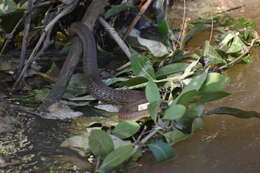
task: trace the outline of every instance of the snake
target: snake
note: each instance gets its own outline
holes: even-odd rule
[[[134,120],[139,119],[148,115],[147,109],[139,111],[139,106],[148,102],[145,96],[145,92],[134,90],[117,90],[113,88],[108,86],[104,83],[99,75],[97,61],[97,55],[96,42],[94,36],[92,32],[86,24],[79,22],[74,22],[70,27],[70,33],[72,37],[74,36],[78,37],[81,43],[82,47],[83,69],[84,75],[87,81],[87,86],[91,95],[98,100],[104,102],[111,103],[119,105],[122,105],[119,111],[119,120]]]

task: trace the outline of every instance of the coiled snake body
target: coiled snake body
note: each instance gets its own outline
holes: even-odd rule
[[[122,105],[122,106],[119,112],[119,119],[123,120],[127,120],[136,119],[146,116],[148,114],[147,110],[138,111],[138,105],[143,104],[147,102],[144,92],[132,90],[116,90],[105,85],[102,81],[98,73],[97,60],[96,43],[93,34],[88,27],[84,24],[78,22],[71,25],[70,31],[73,36],[78,36],[82,44],[83,67],[85,76],[87,80],[88,87],[92,96],[101,101]]]

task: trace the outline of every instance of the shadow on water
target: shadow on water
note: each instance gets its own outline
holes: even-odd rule
[[[163,163],[157,164],[151,155],[152,154],[148,154],[140,161],[141,167],[131,172],[140,173],[158,173],[156,172],[165,173],[175,172],[178,173],[221,173],[225,172],[248,173],[260,173],[260,159],[259,155],[260,151],[260,135],[259,131],[260,127],[260,119],[239,119],[229,116],[221,115],[223,116],[214,116],[206,118],[202,129],[198,131],[189,139],[175,145],[174,147],[177,151],[177,157],[173,160]],[[237,65],[226,73],[231,79],[231,84],[226,90],[233,94],[226,98],[208,105],[208,110],[220,106],[228,106],[235,107],[247,110],[252,110],[260,112],[260,76],[260,51],[259,48],[253,52],[254,59],[253,63],[246,65]],[[218,0],[219,4],[226,2],[227,6],[222,9],[226,9],[245,4],[246,6],[242,9],[233,11],[231,15],[235,17],[244,17],[256,22],[257,26],[257,31],[260,32],[260,0]],[[204,8],[207,4],[208,0],[200,0],[201,6],[198,6],[190,10],[190,14]],[[193,38],[190,44],[197,46],[199,40],[204,40],[210,37],[204,34],[202,38]]]

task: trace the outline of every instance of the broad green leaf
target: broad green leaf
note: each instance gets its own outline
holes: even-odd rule
[[[188,134],[186,134],[177,129],[173,129],[175,130],[168,132],[162,135],[166,138],[166,141],[167,139],[168,143],[175,144],[188,138],[189,137],[191,136]]]
[[[123,162],[128,160],[134,153],[134,149],[132,145],[125,145],[116,149],[108,155],[106,156],[101,165],[99,170],[103,173],[109,173],[111,172],[120,166]]]
[[[190,134],[192,133],[192,126],[193,122],[196,118],[196,116],[188,114],[189,112],[188,113],[189,109],[185,114],[180,120],[176,120],[175,122],[176,124],[176,128],[177,128],[183,132],[183,133]]]
[[[104,16],[106,19],[112,16],[114,16],[121,12],[131,8],[133,8],[133,6],[128,5],[130,4],[124,3],[123,4],[117,5],[112,5],[112,7],[107,10],[105,14],[104,15]]]
[[[203,119],[201,118],[198,118],[194,119],[194,120],[192,124],[192,133],[196,131],[194,130],[200,129],[198,128],[202,128],[203,124]]]
[[[185,70],[188,66],[188,64],[184,63],[174,63],[172,64],[171,64],[164,66],[157,71],[156,76],[158,77],[167,75],[175,73],[184,72]]]
[[[193,117],[202,117],[204,114],[204,105],[200,103],[192,103],[194,104],[190,104],[187,109],[185,114],[186,114]]]
[[[208,93],[210,92],[205,93],[201,92],[199,93],[201,97],[199,101],[199,103],[203,104],[204,103],[220,99],[230,95],[229,93],[222,91],[218,91],[216,92],[212,92]]]
[[[36,101],[44,101],[46,99],[50,92],[50,89],[48,88],[44,88],[40,89],[39,90],[37,89],[33,90],[33,93],[35,96]]]
[[[162,102],[158,101],[157,101],[150,103],[148,106],[148,111],[151,118],[156,122],[158,113],[160,110],[160,103]]]
[[[138,42],[143,46],[147,48],[152,54],[155,57],[161,57],[166,55],[169,54],[168,50],[166,46],[160,42],[152,40],[146,39],[139,37],[137,37]]]
[[[186,110],[185,106],[184,106],[180,104],[173,104],[175,103],[171,104],[170,106],[165,112],[163,119],[168,120],[177,120],[181,118],[182,118],[182,117],[184,114]]]
[[[3,4],[3,1],[0,6],[0,9],[6,13],[9,13],[14,11],[17,10],[17,5],[14,0],[6,0]]]
[[[96,156],[100,156],[102,158],[106,157],[108,154],[114,150],[114,147],[113,142],[110,136],[105,132],[104,131],[95,129],[90,132],[89,141],[89,145],[90,149]]]
[[[155,75],[154,70],[152,64],[149,60],[149,59],[143,56],[136,52],[137,51],[132,50],[132,55],[130,59],[131,65],[131,69],[132,67],[133,73],[137,76],[143,76],[147,78],[148,79],[155,79]]]
[[[240,36],[236,35],[231,43],[231,44],[228,50],[227,49],[227,53],[235,53],[243,50],[247,47],[246,46],[243,42],[239,37]]]
[[[160,33],[164,35],[165,36],[169,36],[171,34],[171,30],[167,21],[168,20],[162,20],[159,24],[158,28],[159,28]]]
[[[225,53],[228,46],[228,43],[235,37],[235,33],[233,32],[231,32],[227,34],[222,40],[219,44],[221,50],[225,51]]]
[[[176,154],[172,147],[168,144],[163,142],[164,141],[157,141],[157,142],[149,144],[148,146],[149,148],[152,152],[155,157],[155,159],[159,162],[165,161],[171,159],[176,156]]]
[[[210,45],[209,41],[205,41],[204,51],[203,52],[203,56],[208,59],[210,64],[222,64],[226,63],[222,57],[215,49],[215,48]]]
[[[69,83],[66,91],[63,97],[67,99],[73,98],[73,97],[82,95],[87,93],[87,84],[85,79],[84,74],[80,73],[75,73],[77,74],[72,75],[71,79]]]
[[[193,78],[189,84],[183,89],[182,93],[186,93],[186,92],[194,90],[198,91],[200,89],[207,78],[207,76],[208,74],[204,72],[205,73],[201,73],[203,74],[197,76]]]
[[[252,58],[251,55],[247,55],[243,57],[242,60],[243,62],[247,64],[252,62]]]
[[[179,104],[186,105],[190,103],[199,101],[201,98],[201,97],[199,92],[195,90],[191,90],[191,91],[186,92],[179,97],[177,102],[175,103]]]
[[[181,97],[188,92],[192,93],[194,90],[194,93],[196,93],[196,91],[200,90],[200,89],[207,78],[207,73],[203,73],[203,74],[197,76],[192,79],[190,83],[186,86],[180,94],[174,101],[175,103],[179,103],[179,100],[183,98]],[[189,97],[185,96],[187,98],[184,100],[189,100]],[[194,95],[192,94],[192,98]]]
[[[150,103],[157,101],[160,101],[161,100],[159,90],[157,86],[154,82],[150,80],[147,84],[145,90],[145,94],[148,101]]]
[[[249,20],[242,17],[242,18],[237,19],[234,23],[235,25],[239,25],[243,28],[248,28],[257,26],[256,25],[256,23],[254,22],[249,21]]]
[[[122,121],[124,122],[120,122],[115,128],[112,132],[117,136],[123,139],[130,137],[136,133],[139,129],[140,128],[139,124],[134,121]]]
[[[219,73],[209,73],[205,82],[202,87],[201,86],[200,92],[217,92],[226,87],[229,82],[229,78],[226,76]]]
[[[110,135],[112,139],[114,145],[114,149],[116,149],[122,146],[126,145],[130,145],[131,143],[131,141],[129,140],[124,140],[114,135]]]
[[[219,107],[215,109],[207,112],[206,115],[217,114],[222,114],[231,115],[238,118],[254,118],[252,117],[260,118],[260,113],[253,111],[245,111],[240,109],[229,107]]]

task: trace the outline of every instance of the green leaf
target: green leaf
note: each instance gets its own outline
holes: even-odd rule
[[[114,16],[121,12],[131,8],[133,8],[133,6],[128,5],[130,4],[124,3],[123,4],[117,5],[112,5],[112,7],[108,10],[106,12],[104,15],[104,16],[106,19],[112,16]]]
[[[215,49],[215,48],[210,45],[209,41],[205,41],[204,51],[203,52],[203,56],[208,59],[210,64],[224,64],[226,63],[222,57]]]
[[[66,91],[63,97],[67,99],[74,98],[75,96],[79,96],[87,93],[87,85],[84,74],[80,73],[75,73],[77,74],[72,75],[71,79],[69,83]]]
[[[157,101],[160,101],[161,100],[159,90],[157,86],[153,81],[149,80],[146,86],[145,90],[145,94],[148,101],[150,103]]]
[[[40,89],[39,90],[37,89],[33,90],[34,96],[35,94],[35,99],[38,101],[44,101],[46,99],[50,92],[50,89],[48,88],[44,88]]]
[[[209,73],[205,82],[202,87],[201,86],[200,92],[217,92],[224,88],[228,85],[229,81],[229,78],[226,76],[219,73]]]
[[[236,35],[231,43],[231,44],[228,50],[227,49],[227,53],[235,53],[240,51],[246,48],[246,46],[243,42],[239,37],[239,36]]]
[[[159,77],[172,74],[175,73],[184,72],[185,70],[188,66],[188,64],[184,63],[174,63],[172,64],[171,64],[164,66],[157,71],[156,76]]]
[[[240,109],[229,107],[219,107],[215,109],[207,112],[206,115],[217,114],[224,114],[231,115],[238,118],[254,118],[252,117],[260,118],[260,113],[253,111],[245,111]]]
[[[160,103],[162,102],[158,101],[157,101],[150,103],[148,106],[148,111],[151,118],[156,122],[158,113],[160,110]]]
[[[202,128],[203,124],[203,119],[201,118],[198,118],[194,119],[194,120],[192,124],[192,133],[196,132],[194,131],[200,128]]]
[[[189,105],[185,114],[186,115],[194,117],[200,117],[204,115],[204,105],[200,103],[194,103]]]
[[[125,145],[116,149],[108,155],[106,157],[103,161],[100,167],[100,172],[109,173],[116,169],[117,168],[125,161],[129,159],[134,153],[134,149],[132,145]]]
[[[105,132],[101,130],[97,130],[96,128],[96,130],[92,130],[89,137],[89,145],[90,149],[96,156],[100,156],[102,158],[106,157],[110,152],[114,150],[114,147],[113,142],[110,136]]]
[[[171,33],[172,32],[167,21],[168,20],[161,20],[161,22],[159,24],[158,29],[159,27],[159,32],[165,36],[169,36]]]
[[[131,69],[132,67],[133,73],[137,76],[143,76],[147,78],[148,79],[155,79],[155,75],[154,70],[152,64],[149,60],[149,59],[143,56],[136,52],[137,51],[132,50],[132,55],[130,59],[131,65]]]
[[[175,103],[179,104],[186,105],[190,103],[199,101],[201,98],[201,97],[198,91],[194,90],[190,90],[192,91],[189,91],[183,94],[179,97],[177,102]]]
[[[14,11],[17,10],[17,5],[14,0],[6,0],[4,4],[2,4],[3,2],[1,4],[1,10],[5,12],[5,13],[9,13]]]
[[[163,161],[168,160],[176,156],[176,154],[172,147],[168,144],[163,142],[164,141],[157,141],[157,142],[149,144],[148,146],[149,148],[152,152],[155,157],[155,158],[158,162],[162,162]]]
[[[115,128],[112,132],[117,136],[123,139],[130,137],[136,133],[139,129],[140,128],[139,124],[134,121],[122,121],[124,122],[120,122]]]
[[[196,116],[188,114],[190,111],[188,110],[183,117],[184,118],[179,119],[181,120],[176,120],[176,128],[177,128],[183,132],[189,134],[193,133],[192,132],[192,126],[193,122],[196,118]]]
[[[197,76],[192,79],[190,83],[186,86],[180,94],[174,101],[175,103],[179,103],[179,100],[183,99],[182,96],[187,98],[184,99],[187,100],[189,100],[189,95],[188,97],[183,94],[185,94],[189,92],[190,92],[192,97],[193,97],[195,93],[196,96],[196,91],[198,91],[200,89],[207,78],[207,73],[203,73],[203,74]],[[186,102],[188,101],[184,101]]]
[[[182,117],[184,114],[186,110],[185,106],[178,104],[171,104],[170,106],[165,112],[163,119],[168,120],[177,120],[181,118],[182,118]]]
[[[177,129],[173,129],[175,130],[168,132],[164,134],[163,134],[166,139],[168,142],[168,143],[175,144],[188,138],[189,136],[190,138],[190,134],[186,134]]]
[[[204,103],[220,99],[230,95],[229,93],[222,91],[218,91],[216,92],[204,93],[202,92],[198,93],[202,96],[201,97],[199,101],[199,103],[203,104]]]
[[[158,41],[146,39],[139,37],[137,37],[137,39],[140,44],[141,45],[147,48],[151,53],[154,57],[162,57],[168,54],[169,54],[169,52],[166,46],[160,42]]]
[[[242,60],[243,62],[247,64],[252,62],[252,57],[249,55],[247,55],[243,57]]]
[[[220,47],[219,48],[225,52],[226,52],[226,50],[230,41],[235,37],[235,33],[233,32],[229,32],[231,33],[226,34],[224,38],[223,38],[219,44]]]
[[[204,73],[193,78],[189,84],[183,89],[182,93],[183,93],[194,90],[198,91],[200,89],[207,78],[207,76],[208,74],[204,72]]]

